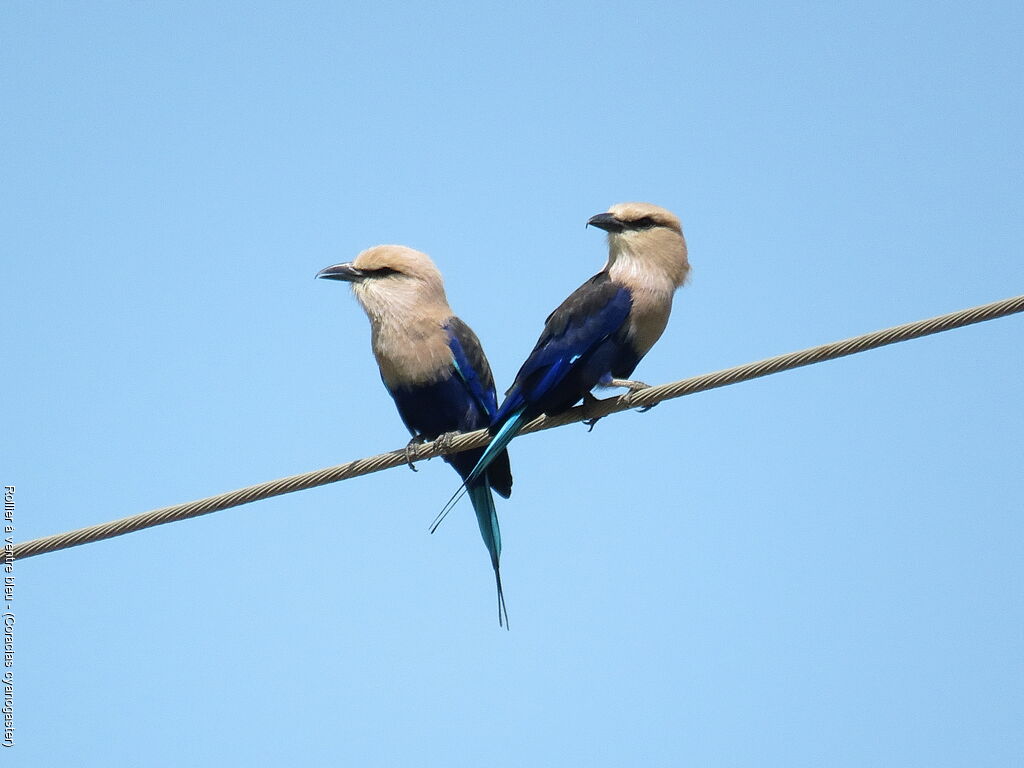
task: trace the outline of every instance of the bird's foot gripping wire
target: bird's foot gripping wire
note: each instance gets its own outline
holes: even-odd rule
[[[414,464],[414,448],[429,441],[427,436],[421,434],[415,436],[410,440],[405,449],[406,460],[409,467],[414,471],[418,471]],[[460,432],[456,431],[452,431],[443,433],[433,440],[433,444],[442,454],[448,452],[451,448],[455,438],[459,436]]]
[[[588,391],[583,395],[583,407],[585,411],[591,408],[601,401]],[[602,417],[598,416],[592,418],[586,419],[581,422],[588,427],[588,433],[591,432],[596,424]]]
[[[608,382],[608,386],[618,387],[622,387],[629,390],[629,395],[649,388],[651,386],[641,381],[625,379],[619,379],[613,378]],[[638,409],[638,413],[645,413],[655,406],[659,403],[655,403],[650,405],[644,406]]]
[[[454,442],[455,438],[459,436],[460,432],[456,431],[451,431],[440,434],[437,438],[434,439],[434,446],[443,454],[448,452],[451,448]]]
[[[405,448],[405,455],[406,461],[410,469],[415,472],[418,471],[414,464],[414,448],[428,441],[425,435],[417,435],[412,437]]]

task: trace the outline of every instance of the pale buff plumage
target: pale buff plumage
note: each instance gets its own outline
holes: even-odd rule
[[[668,210],[648,203],[631,202],[613,205],[607,212],[626,224],[648,218],[660,225],[646,229],[626,229],[608,234],[609,256],[605,267],[612,280],[629,288],[633,299],[627,335],[636,350],[641,356],[647,353],[661,336],[667,324],[671,310],[674,291],[685,283],[689,272],[686,244],[679,219]]]
[[[447,300],[440,271],[426,254],[401,245],[379,245],[363,251],[351,264],[357,269],[370,272],[383,269],[395,270],[393,274],[381,278],[352,283],[352,291],[370,319],[372,348],[385,384],[391,389],[435,382],[451,374],[452,355],[445,326],[453,314]]]

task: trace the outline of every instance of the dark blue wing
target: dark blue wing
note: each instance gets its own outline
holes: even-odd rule
[[[526,419],[542,413],[556,413],[575,404],[609,372],[612,361],[622,352],[619,348],[627,343],[620,333],[632,307],[632,299],[627,289],[611,280],[606,272],[601,272],[579,287],[547,318],[544,330],[530,355],[524,363],[491,425],[503,423],[525,407]]]
[[[497,403],[493,375],[479,340],[471,328],[457,317],[452,317],[447,325],[456,373],[465,385],[467,391],[486,415],[488,422],[493,418],[497,410]],[[487,473],[490,486],[502,497],[507,498],[511,495],[512,480],[509,457],[504,450],[491,462]],[[463,452],[470,470],[482,454],[482,449],[475,451]],[[482,428],[488,424],[477,424],[472,429]],[[466,473],[460,468],[460,473],[465,479]]]
[[[449,346],[452,351],[455,369],[470,395],[490,419],[496,413],[497,405],[493,376],[480,342],[472,329],[457,317],[453,316],[445,327],[449,334]]]

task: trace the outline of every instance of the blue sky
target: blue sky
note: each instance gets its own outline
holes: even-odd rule
[[[3,233],[4,482],[17,484],[17,540],[34,538],[393,449],[408,439],[371,361],[366,320],[347,290],[312,275],[378,242],[404,243],[430,253],[445,274],[451,305],[481,336],[501,388],[509,384],[551,309],[604,262],[604,237],[584,222],[616,201],[652,200],[681,216],[694,269],[666,333],[636,374],[657,384],[1022,293],[1024,14],[1020,3],[863,3],[273,4],[141,3],[6,3],[0,11],[0,229]],[[655,410],[522,438],[513,444],[514,497],[500,504],[510,633],[497,628],[489,563],[466,503],[432,537],[426,527],[455,487],[455,475],[438,460],[211,515],[25,561],[17,566],[17,746],[4,757],[17,765],[413,765],[1006,766],[1024,751],[1024,560],[1021,317],[1013,317],[664,404]]]

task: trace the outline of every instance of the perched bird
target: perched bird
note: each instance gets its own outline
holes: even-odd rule
[[[380,245],[361,252],[352,262],[333,265],[320,271],[315,277],[350,282],[354,294],[370,319],[372,348],[385,386],[394,400],[401,417],[413,437],[408,446],[457,431],[464,432],[487,427],[496,414],[497,403],[492,373],[477,336],[449,307],[440,272],[426,254],[400,245]],[[442,457],[459,473],[470,496],[482,536],[490,555],[497,585],[499,622],[508,626],[499,568],[501,542],[499,526],[491,489],[506,498],[511,494],[512,478],[507,452],[493,452],[486,467],[470,479],[469,475],[484,453],[481,448]]]
[[[666,209],[651,204],[634,202],[614,205],[608,211],[591,217],[587,223],[608,232],[609,256],[604,268],[578,288],[547,318],[541,337],[519,371],[489,427],[494,437],[471,472],[465,477],[466,487],[487,470],[527,422],[541,414],[553,415],[593,396],[589,392],[596,386],[622,386],[634,391],[647,387],[644,383],[627,379],[661,335],[669,318],[674,292],[685,282],[689,269],[686,244],[678,218]],[[462,494],[461,488],[434,522],[435,528]]]

